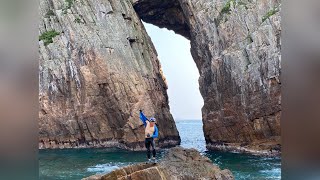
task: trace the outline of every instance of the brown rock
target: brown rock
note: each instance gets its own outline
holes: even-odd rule
[[[170,149],[160,163],[155,165],[143,163],[134,165],[127,166],[117,170],[111,172],[105,175],[96,175],[85,178],[82,180],[124,180],[128,179],[133,180],[159,180],[157,179],[166,180],[176,179],[187,180],[203,179],[222,180],[230,180],[234,178],[231,172],[227,169],[223,170],[219,169],[219,167],[213,164],[207,157],[201,156],[199,152],[194,149],[184,149],[180,147],[176,147]]]
[[[39,148],[70,148],[93,147],[117,147],[134,150],[138,150],[144,147],[144,128],[139,119],[139,109],[143,109],[147,116],[154,116],[158,119],[159,134],[158,147],[167,147],[180,143],[180,138],[168,106],[167,88],[160,70],[160,66],[155,49],[140,20],[134,10],[130,1],[126,0],[121,1],[115,0],[98,1],[94,0],[75,1],[55,0],[40,0],[40,12],[41,16],[39,30],[39,35],[48,35],[39,42],[40,68],[39,102],[40,106],[39,119]],[[49,31],[58,32],[52,38],[51,44]]]
[[[280,20],[281,0],[240,1],[232,0],[175,0],[116,0],[98,1],[88,0],[79,2],[67,3],[63,0],[41,0],[40,5],[41,18],[40,35],[52,29],[60,33],[52,39],[53,43],[44,46],[43,41],[39,41],[40,61],[40,139],[39,148],[93,147],[114,146],[131,149],[141,149],[143,145],[143,131],[136,112],[142,107],[148,115],[156,114],[159,123],[160,135],[159,146],[168,146],[180,143],[180,139],[168,107],[167,87],[162,76],[156,52],[140,20],[173,30],[191,40],[191,52],[200,73],[200,90],[204,100],[202,111],[206,143],[209,149],[229,149],[260,150],[279,149],[280,137],[281,98],[280,87],[281,59]]]
[[[280,37],[281,28],[280,21],[281,0],[267,0],[253,1],[243,0],[239,1],[233,0],[219,0],[215,1],[205,0],[179,0],[175,1],[165,0],[133,0],[135,10],[144,21],[173,30],[177,33],[182,35],[191,40],[191,52],[200,73],[199,85],[201,93],[204,99],[204,104],[202,111],[206,143],[209,149],[215,149],[223,146],[227,149],[233,146],[237,149],[244,146],[248,150],[255,150],[256,144],[268,144],[272,146],[264,146],[267,150],[274,148],[280,144],[280,122],[281,108],[280,79],[281,61],[280,48],[281,44]]]

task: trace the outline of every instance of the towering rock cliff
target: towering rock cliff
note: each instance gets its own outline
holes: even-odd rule
[[[180,140],[173,118],[169,111],[168,99],[166,91],[167,87],[164,81],[156,52],[151,41],[134,9],[130,0],[40,0],[39,50],[40,58],[40,69],[39,73],[40,83],[39,92],[40,111],[39,130],[40,128],[39,148],[66,148],[89,147],[106,147],[110,146],[136,150],[144,146],[143,128],[138,116],[139,108],[144,109],[147,116],[155,115],[158,121],[159,133],[159,143],[161,147],[179,144]]]
[[[175,0],[132,0],[135,10],[144,21],[173,30],[177,33],[182,35],[191,41],[191,52],[200,73],[199,85],[201,93],[204,99],[204,104],[202,111],[206,143],[209,149],[233,149],[252,150],[278,149],[280,142],[280,128],[281,98],[280,89],[281,83],[279,78],[281,66],[280,43],[280,12],[281,4],[280,0]]]
[[[223,148],[232,149],[242,147],[243,150],[261,150],[277,148],[280,143],[281,83],[279,78],[281,66],[280,45],[280,14],[281,0],[114,0],[41,0],[40,51],[40,147],[119,146],[131,149],[139,149],[142,145],[142,128],[136,113],[140,107],[145,109],[148,115],[156,114],[159,121],[160,141],[161,146],[178,144],[180,140],[169,110],[165,84],[155,50],[139,18],[147,22],[170,29],[190,40],[192,55],[200,73],[199,85],[205,103],[202,110],[205,138],[209,149]]]

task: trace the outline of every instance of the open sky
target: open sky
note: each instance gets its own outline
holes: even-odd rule
[[[168,84],[168,90],[170,110],[175,120],[202,120],[201,109],[203,105],[203,99],[200,93],[198,81],[199,75],[196,65],[193,60],[191,55],[190,48],[190,41],[180,35],[176,34],[172,31],[165,29],[166,28],[161,29],[156,26],[150,24],[144,23],[146,28],[147,32],[151,38],[156,48],[161,65]]]

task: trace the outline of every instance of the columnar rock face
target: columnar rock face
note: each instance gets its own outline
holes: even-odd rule
[[[173,30],[191,40],[191,52],[200,73],[200,90],[204,100],[202,111],[206,143],[209,149],[240,149],[245,151],[273,149],[279,149],[280,139],[281,96],[280,91],[281,82],[279,78],[281,70],[280,39],[280,14],[281,4],[280,0],[178,0],[174,1],[166,0],[132,0],[135,9],[141,18],[147,22]]]
[[[39,129],[40,129],[39,148],[115,147],[119,147],[134,150],[139,150],[144,146],[144,129],[138,115],[139,109],[144,109],[145,114],[149,116],[154,115],[158,119],[159,135],[159,147],[175,145],[180,143],[179,135],[169,110],[168,99],[166,91],[167,87],[161,72],[161,68],[153,45],[133,7],[130,0],[40,0],[40,18],[39,37],[40,70],[39,76],[40,80],[39,91],[40,112]]]
[[[200,155],[200,153],[193,149],[185,149],[178,147],[176,147],[169,150],[162,161],[158,164],[150,164],[142,163],[129,166],[116,170],[104,175],[96,175],[85,178],[82,180],[170,180],[174,179],[179,180],[192,180],[199,179],[222,180],[233,180],[234,178],[231,172],[227,169],[222,170],[217,166],[212,163],[208,158]]]

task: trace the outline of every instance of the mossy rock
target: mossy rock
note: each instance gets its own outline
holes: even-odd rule
[[[55,16],[55,15],[54,11],[50,9],[51,10],[48,10],[45,16],[47,18],[52,17],[50,16]]]
[[[235,4],[235,0],[228,0],[227,2],[220,12],[220,14],[227,14],[225,13],[229,14],[231,10],[231,3],[234,4]]]
[[[267,14],[262,17],[262,22],[266,21],[267,19],[278,12],[280,10],[276,7],[275,6],[274,8],[270,10],[266,13]]]
[[[52,31],[48,31],[44,33],[39,36],[39,41],[43,40],[44,42],[44,44],[45,46],[51,43],[53,43],[53,38],[59,35],[60,35],[60,33],[55,31],[56,30],[50,30]]]

